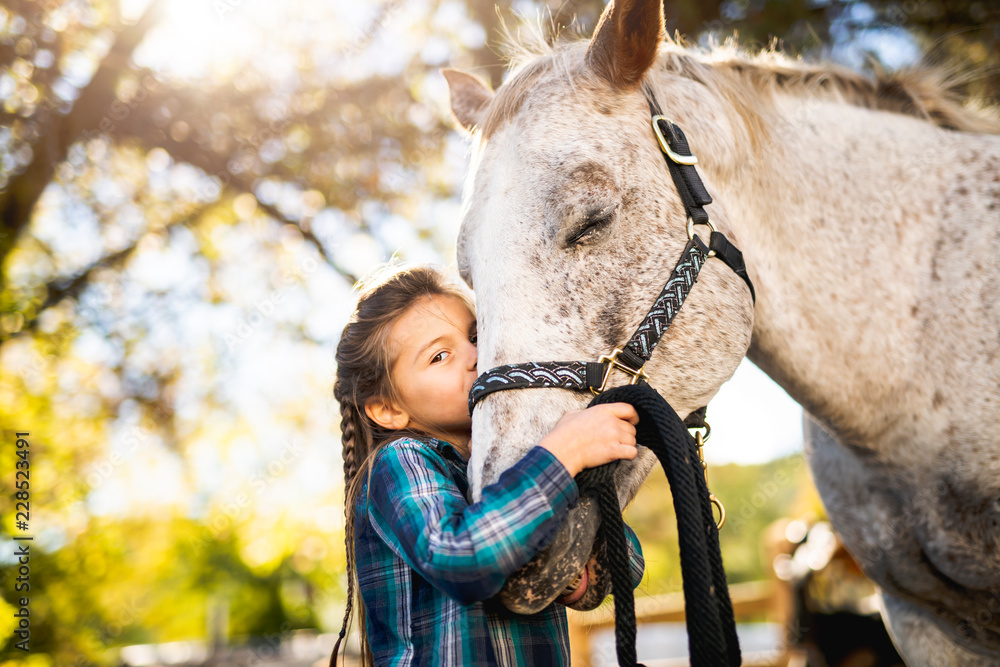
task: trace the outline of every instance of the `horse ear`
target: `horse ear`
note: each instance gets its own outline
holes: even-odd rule
[[[633,89],[639,85],[645,73],[655,61],[664,33],[663,7],[661,0],[612,0],[604,10],[588,48],[587,61],[590,67],[603,79],[619,89]]]
[[[485,110],[493,99],[494,93],[484,82],[472,75],[455,69],[441,69],[442,73],[448,82],[450,93],[452,113],[462,128],[469,132],[481,124]]]

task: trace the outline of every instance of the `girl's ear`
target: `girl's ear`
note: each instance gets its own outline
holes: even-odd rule
[[[408,426],[410,419],[409,415],[405,411],[401,410],[391,403],[382,399],[371,398],[365,403],[365,411],[369,418],[384,428],[391,430],[401,430]]]

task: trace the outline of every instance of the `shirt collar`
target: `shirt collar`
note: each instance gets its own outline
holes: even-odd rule
[[[464,465],[467,465],[468,461],[460,451],[451,443],[438,439],[434,438],[433,441],[435,447],[439,452],[448,457],[456,459]]]

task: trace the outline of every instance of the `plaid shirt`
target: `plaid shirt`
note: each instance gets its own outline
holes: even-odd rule
[[[535,615],[518,615],[507,610],[494,598],[508,577],[547,544],[578,499],[578,486],[560,462],[545,448],[534,447],[495,483],[484,489],[480,503],[468,504],[467,460],[450,444],[433,439],[402,438],[384,446],[373,461],[369,483],[362,488],[356,509],[355,544],[359,583],[367,614],[367,631],[376,665],[569,665],[569,640],[565,606],[555,603]],[[641,580],[644,564],[637,538],[629,528],[630,560],[635,586]]]

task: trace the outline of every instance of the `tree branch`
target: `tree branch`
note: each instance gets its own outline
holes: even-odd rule
[[[0,267],[29,222],[36,203],[52,178],[57,165],[65,159],[70,145],[87,128],[97,128],[106,111],[115,100],[117,81],[122,70],[126,68],[133,52],[149,30],[159,19],[167,0],[153,0],[137,23],[128,26],[121,32],[97,72],[82,93],[67,116],[52,115],[50,126],[33,149],[33,160],[22,173],[11,179],[5,192],[0,193]],[[5,274],[0,270],[0,290],[6,282]]]

